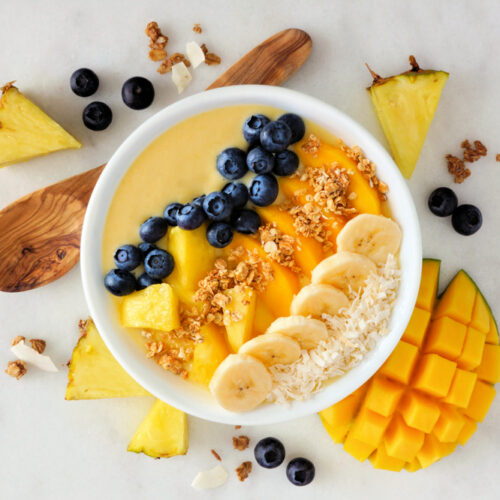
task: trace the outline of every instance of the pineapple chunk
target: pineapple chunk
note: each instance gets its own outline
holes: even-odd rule
[[[81,144],[38,107],[24,96],[18,89],[11,84],[7,84],[1,89],[3,94],[0,99],[0,167],[16,163],[64,149],[79,149]]]
[[[188,447],[187,417],[185,413],[159,400],[156,400],[147,416],[140,425],[130,442],[128,446],[127,451],[138,453],[142,453],[155,458],[167,458],[173,456],[186,454]]]
[[[226,327],[227,339],[232,350],[236,353],[239,349],[246,341],[251,339],[253,335],[253,326],[256,307],[256,293],[251,289],[247,287],[245,288],[232,288],[225,293],[231,298],[231,302],[224,308],[224,323]]]
[[[383,78],[371,71],[374,80],[369,90],[373,105],[386,137],[389,143],[396,163],[405,177],[410,178],[416,165],[428,131],[434,115],[444,86],[448,78],[449,74],[443,71],[421,70],[416,62],[414,57],[410,55],[411,70],[399,75]]]
[[[140,396],[146,396],[150,394],[127,374],[112,355],[102,340],[93,322],[90,318],[86,323],[83,333],[73,351],[69,367],[68,382],[65,396],[65,400],[74,400]]]
[[[157,330],[166,331],[174,330],[180,326],[178,310],[178,299],[171,286],[167,284],[160,284],[150,286],[142,290],[133,293],[125,297],[121,306],[121,324],[126,327],[149,328]]]

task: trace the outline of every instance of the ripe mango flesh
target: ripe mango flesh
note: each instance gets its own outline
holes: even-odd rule
[[[334,442],[343,444],[345,450],[357,459],[363,461],[369,458],[374,468],[397,471],[403,468],[410,472],[425,468],[453,452],[458,444],[464,445],[476,430],[478,422],[484,419],[495,396],[494,384],[500,381],[500,350],[495,319],[486,301],[476,285],[465,271],[459,270],[435,306],[440,264],[437,260],[424,259],[421,284],[414,312],[402,339],[386,362],[372,378],[353,394],[319,413],[322,423]]]

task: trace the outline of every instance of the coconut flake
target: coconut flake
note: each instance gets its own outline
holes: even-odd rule
[[[191,41],[186,44],[186,54],[194,69],[197,67],[205,61],[205,55],[203,51],[199,45],[195,41]]]
[[[177,88],[179,94],[183,92],[186,87],[188,86],[192,79],[192,77],[189,71],[184,63],[180,62],[172,66],[172,79]]]
[[[44,371],[51,372],[57,372],[58,369],[53,362],[49,356],[38,353],[36,350],[26,345],[24,341],[21,341],[11,347],[11,350],[17,358],[21,360],[31,364]]]
[[[212,469],[205,471],[199,472],[193,480],[191,486],[195,489],[199,491],[208,489],[212,489],[218,487],[222,485],[226,482],[228,478],[228,472],[219,464]]]

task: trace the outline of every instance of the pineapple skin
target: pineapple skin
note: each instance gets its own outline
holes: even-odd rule
[[[17,163],[65,149],[79,149],[82,145],[36,105],[28,99],[14,86],[6,85],[3,90],[3,94],[0,100],[0,168],[12,164]]]

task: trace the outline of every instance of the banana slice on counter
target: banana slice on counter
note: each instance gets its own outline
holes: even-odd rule
[[[322,340],[326,340],[328,336],[327,329],[324,323],[319,320],[302,316],[288,316],[278,318],[269,326],[265,335],[272,333],[279,333],[292,338],[298,342],[303,349],[309,349],[313,348]]]
[[[350,286],[356,293],[364,284],[368,275],[372,272],[376,272],[376,266],[371,259],[363,255],[356,253],[344,251],[335,254],[325,259],[321,262],[313,269],[311,279],[313,284],[327,284],[332,285],[346,292],[347,292]]]
[[[396,254],[400,247],[402,234],[399,225],[391,219],[383,216],[370,214],[360,214],[349,221],[342,229],[339,233],[336,240],[338,251],[347,251],[362,254],[370,258],[377,264],[384,264],[389,254]]]
[[[311,284],[302,288],[297,295],[293,298],[290,309],[291,315],[296,315],[309,316],[307,315],[320,316],[324,313],[334,315],[338,313],[340,309],[347,307],[349,304],[349,300],[345,294],[340,290],[330,285],[324,284]]]
[[[268,366],[276,364],[290,364],[297,360],[300,356],[300,346],[298,342],[291,337],[278,333],[267,333],[253,338],[242,345],[239,350],[239,354],[244,354],[252,356]]]
[[[242,354],[229,354],[215,370],[209,385],[209,389],[219,404],[224,408],[230,411],[237,412],[250,411],[263,402],[269,393],[272,387],[272,383],[271,376],[262,362],[250,356]]]

